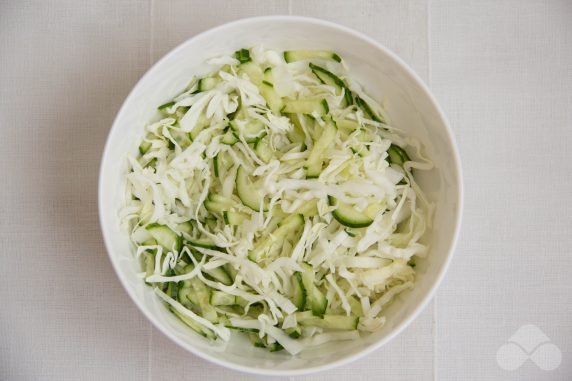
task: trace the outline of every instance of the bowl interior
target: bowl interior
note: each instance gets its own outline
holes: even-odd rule
[[[452,251],[459,223],[461,193],[458,157],[446,121],[420,81],[395,56],[364,36],[333,24],[310,19],[286,17],[265,17],[236,22],[213,29],[186,42],[170,53],[152,68],[140,81],[125,102],[110,133],[102,162],[100,182],[100,215],[103,233],[111,259],[123,284],[135,302],[156,326],[179,344],[204,358],[232,368],[267,374],[296,374],[340,364],[380,346],[407,325],[429,299],[445,269]],[[140,268],[132,256],[126,232],[121,229],[117,212],[123,204],[123,190],[127,165],[125,158],[127,153],[136,154],[138,143],[143,134],[143,126],[156,116],[156,107],[168,100],[183,89],[193,75],[201,75],[213,69],[203,62],[209,58],[259,44],[271,49],[326,49],[336,51],[346,61],[355,77],[375,99],[386,99],[387,109],[395,126],[405,129],[424,143],[427,155],[434,160],[435,169],[424,173],[419,180],[428,197],[436,204],[433,229],[425,239],[431,246],[428,256],[417,264],[418,277],[416,287],[411,291],[400,296],[385,313],[388,321],[382,330],[356,341],[334,346],[327,345],[292,358],[287,353],[272,353],[253,347],[245,338],[234,336],[228,345],[213,344],[193,333],[172,316],[147,286],[136,275]]]

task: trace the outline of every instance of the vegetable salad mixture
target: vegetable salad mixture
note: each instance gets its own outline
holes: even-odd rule
[[[233,55],[209,60],[214,69],[209,75],[193,79],[182,93],[158,108],[162,118],[146,127],[137,158],[129,156],[130,170],[127,176],[128,201],[121,213],[145,270],[141,275],[176,316],[196,332],[210,339],[228,341],[233,329],[249,336],[253,344],[273,351],[284,350],[294,355],[306,349],[329,341],[356,339],[361,333],[378,330],[384,323],[383,311],[398,294],[413,287],[415,277],[414,258],[425,254],[428,248],[419,241],[429,225],[432,208],[417,185],[412,172],[430,168],[432,163],[422,157],[419,143],[391,125],[385,109],[368,96],[351,77],[341,57],[328,51],[306,50],[279,52],[258,47],[236,51]]]

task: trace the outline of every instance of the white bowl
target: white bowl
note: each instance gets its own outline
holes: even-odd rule
[[[266,375],[298,375],[332,368],[357,359],[382,346],[404,329],[420,312],[430,300],[442,278],[451,259],[460,226],[462,203],[462,191],[460,161],[450,128],[442,111],[425,85],[411,69],[394,54],[370,38],[347,28],[329,22],[301,17],[274,16],[245,19],[220,26],[193,37],[166,55],[147,72],[127,97],[115,120],[106,144],[101,164],[99,184],[99,211],[104,240],[113,265],[123,285],[135,303],[153,324],[176,343],[198,356],[231,369]],[[321,348],[293,357],[284,352],[272,353],[253,347],[246,338],[234,336],[228,346],[214,345],[190,331],[161,304],[151,290],[136,274],[140,270],[131,252],[127,233],[120,228],[118,212],[123,203],[125,176],[127,168],[126,154],[136,154],[138,142],[142,137],[144,125],[156,116],[156,107],[181,91],[192,75],[205,74],[210,68],[203,63],[209,58],[259,44],[272,49],[327,49],[339,53],[368,93],[377,99],[386,99],[388,111],[394,125],[405,129],[424,143],[428,156],[432,158],[436,168],[419,176],[419,181],[429,197],[436,205],[434,227],[427,238],[431,248],[427,258],[419,261],[416,268],[418,275],[415,289],[400,296],[385,313],[388,322],[380,331],[353,342],[346,342],[342,345],[325,345]]]

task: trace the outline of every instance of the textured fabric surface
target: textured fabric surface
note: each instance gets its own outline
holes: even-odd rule
[[[434,300],[407,330],[381,349],[353,364],[325,373],[296,378],[302,380],[572,380],[572,253],[572,175],[572,94],[572,3],[568,1],[518,0],[462,2],[448,0],[320,1],[222,1],[9,1],[0,1],[0,172],[5,177],[0,192],[0,380],[144,380],[189,379],[236,380],[263,379],[214,366],[182,350],[153,328],[128,298],[110,266],[99,232],[96,198],[99,162],[107,132],[126,94],[150,65],[180,42],[215,25],[243,17],[272,14],[293,14],[325,18],[364,32],[396,52],[430,85],[451,121],[463,161],[466,200],[463,227],[457,252],[445,281]],[[548,372],[529,360],[516,370],[504,370],[496,352],[523,325],[535,325],[544,333],[561,352],[561,364]],[[539,355],[538,364],[555,357],[547,352]]]

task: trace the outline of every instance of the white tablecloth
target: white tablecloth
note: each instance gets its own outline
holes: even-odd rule
[[[210,27],[241,17],[271,14],[293,14],[326,18],[362,31],[394,50],[427,81],[449,116],[463,159],[466,199],[462,235],[450,270],[434,301],[403,334],[372,355],[337,370],[300,378],[306,380],[572,380],[572,153],[572,1],[493,0],[464,2],[450,0],[358,1],[263,1],[134,1],[8,1],[0,1],[0,172],[4,179],[0,189],[0,380],[157,380],[182,379],[243,380],[260,378],[216,367],[184,351],[157,332],[128,299],[111,268],[99,232],[96,202],[97,173],[101,151],[112,120],[128,91],[151,64],[182,41]],[[521,326],[531,325],[544,332],[552,347],[531,348],[517,334],[507,352],[497,352]],[[533,358],[514,370],[505,370],[512,357],[526,356],[526,350]],[[550,362],[556,370],[544,370]]]

